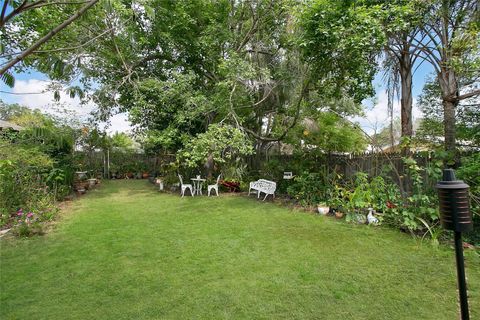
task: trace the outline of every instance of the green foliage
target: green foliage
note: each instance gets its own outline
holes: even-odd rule
[[[429,181],[438,181],[441,175],[441,161],[434,161],[425,167],[420,167],[415,159],[411,158],[405,158],[404,162],[407,174],[411,180],[413,188],[411,194],[401,201],[393,202],[394,205],[385,211],[384,219],[388,224],[414,232],[424,231],[432,234],[430,229],[435,225],[439,218],[438,204],[438,200],[436,192],[433,187],[433,183],[425,183]],[[426,231],[424,226],[428,226]]]
[[[473,218],[474,225],[473,230],[465,235],[466,240],[471,242],[476,245],[480,245],[480,153],[476,152],[469,156],[462,158],[462,163],[460,167],[456,172],[457,178],[465,181],[470,187],[470,193],[471,207]]]
[[[444,114],[441,96],[441,91],[438,82],[434,81],[428,81],[424,87],[422,93],[419,97],[419,107],[423,113],[423,117],[420,123],[420,126],[416,134],[416,138],[424,143],[428,143],[435,146],[439,146],[443,144],[444,126],[443,120]],[[457,145],[463,148],[476,147],[480,146],[480,112],[478,112],[478,106],[480,98],[478,96],[461,101],[456,108],[456,124],[455,126],[457,138]]]
[[[319,90],[329,91],[333,89],[333,93],[338,97],[342,97],[346,93],[358,102],[373,94],[372,80],[376,70],[375,63],[375,58],[382,47],[385,40],[381,22],[379,18],[382,14],[381,6],[377,5],[371,6],[351,1],[336,1],[316,0],[307,2],[303,11],[300,16],[300,22],[303,32],[299,45],[303,50],[305,59],[313,68],[319,80]]]
[[[15,118],[19,116],[28,112],[32,112],[28,108],[19,104],[12,104],[6,103],[2,100],[0,98],[0,119],[8,121],[10,121]]]
[[[326,170],[321,173],[316,173],[304,172],[294,177],[294,183],[287,188],[287,194],[293,198],[303,206],[307,207],[310,206],[315,206],[322,202],[328,201],[330,184],[329,178]]]
[[[56,213],[55,202],[70,193],[74,170],[73,161],[73,149],[75,134],[75,130],[68,126],[59,123],[56,119],[46,115],[37,110],[32,110],[19,105],[2,104],[2,117],[24,127],[20,132],[1,132],[0,137],[0,202],[1,226],[14,226],[19,235],[28,235],[41,232],[41,223],[53,219]],[[18,218],[17,214],[20,209],[24,212],[33,214],[35,218],[25,220]]]
[[[250,155],[254,153],[253,147],[247,136],[238,129],[228,125],[210,125],[207,131],[198,135],[197,137],[186,143],[184,148],[178,154],[177,158],[180,163],[184,163],[186,167],[194,168],[206,162],[210,159],[220,165],[233,162],[233,166],[239,157]]]
[[[365,150],[367,146],[367,141],[365,136],[361,129],[353,125],[335,113],[326,111],[328,112],[316,112],[315,119],[305,118],[302,123],[292,132],[287,137],[286,141],[294,145],[298,146],[300,141],[304,142],[302,148],[311,150],[314,149],[318,152],[361,152]]]
[[[121,151],[127,151],[132,150],[134,146],[134,142],[132,138],[127,134],[123,132],[115,132],[110,138],[110,142],[109,144],[114,148]]]
[[[8,72],[4,72],[1,76],[0,74],[0,78],[8,87],[13,88],[15,83],[15,79],[11,73],[7,71]]]
[[[198,90],[198,77],[192,73],[185,74],[175,73],[168,80],[146,79],[141,81],[137,90],[130,93],[125,92],[121,100],[127,103],[127,99],[134,99],[135,103],[128,110],[132,123],[139,125],[144,134],[148,150],[162,149],[167,150],[177,150],[187,140],[193,136],[204,131],[205,125],[205,116],[209,110],[213,110],[212,101],[206,98],[202,92]]]
[[[357,172],[352,181],[342,186],[335,184],[331,190],[331,197],[328,202],[334,208],[347,214],[347,221],[354,222],[364,222],[363,218],[359,220],[360,215],[366,215],[366,209],[371,208],[379,212],[385,213],[389,210],[389,206],[393,203],[397,202],[400,197],[400,193],[396,184],[387,183],[382,176],[377,176],[373,178],[369,178],[368,174],[361,172]],[[381,222],[384,218],[380,216]]]
[[[47,185],[49,183],[58,184],[52,181],[58,179],[59,176],[53,167],[53,161],[37,147],[18,146],[0,137],[0,172],[0,206],[1,224],[20,228],[18,232],[24,235],[39,231],[39,227],[36,222],[40,222],[50,220],[57,210],[54,205],[55,199],[55,194],[50,191]],[[19,219],[14,219],[19,210],[26,212],[32,212],[35,214],[35,223],[20,222]]]
[[[28,49],[38,40],[49,33],[52,29],[65,21],[75,13],[83,6],[85,2],[71,2],[59,3],[51,2],[38,4],[28,3],[21,1],[7,1],[9,6],[5,7],[7,16],[14,8],[19,9],[17,13],[8,21],[0,27],[0,51],[4,59],[13,59],[18,53]],[[9,71],[20,72],[33,68],[41,72],[48,74],[51,78],[71,80],[75,73],[75,66],[80,62],[75,54],[83,49],[82,43],[87,42],[96,36],[96,31],[101,29],[105,24],[96,24],[95,20],[100,16],[98,9],[94,7],[68,27],[64,29],[47,42],[42,45],[40,49],[21,61]],[[81,28],[87,25],[91,27],[87,30]]]

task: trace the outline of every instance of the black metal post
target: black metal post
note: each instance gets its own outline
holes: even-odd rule
[[[470,320],[469,316],[468,301],[466,284],[464,263],[463,246],[461,232],[454,231],[455,242],[455,246],[456,260],[457,269],[458,287],[460,299],[461,315],[461,320]]]

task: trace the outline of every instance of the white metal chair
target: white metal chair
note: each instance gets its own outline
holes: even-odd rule
[[[211,190],[215,190],[217,197],[218,195],[219,182],[221,175],[221,174],[217,177],[216,184],[212,185],[208,185],[207,189],[208,191],[208,196],[210,196],[210,194]]]
[[[178,176],[180,181],[181,191],[181,196],[184,197],[185,191],[187,189],[189,189],[192,196],[193,197],[194,195],[193,190],[193,186],[190,184],[184,184],[183,181],[182,177],[179,173]]]

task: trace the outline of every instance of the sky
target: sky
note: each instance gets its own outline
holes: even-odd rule
[[[375,133],[375,132],[389,124],[388,113],[388,99],[385,82],[383,79],[383,73],[378,73],[373,82],[376,90],[376,94],[373,98],[363,102],[366,107],[364,111],[366,117],[356,117],[351,120],[359,123],[362,129],[369,134]],[[431,76],[434,70],[429,64],[423,63],[418,67],[413,75],[413,89],[412,87],[413,104],[412,113],[413,123],[423,116],[417,105],[418,97],[421,93],[425,83]],[[400,118],[400,101],[395,101],[393,106],[394,110],[394,117]]]
[[[14,88],[10,88],[0,81],[0,99],[8,103],[18,103],[33,109],[39,109],[44,112],[51,113],[56,113],[55,108],[56,103],[53,97],[53,92],[46,92],[42,93],[49,82],[45,75],[35,71],[28,73],[15,74],[16,79]],[[365,117],[356,117],[352,120],[359,123],[363,130],[369,134],[373,133],[377,130],[388,125],[388,102],[386,90],[381,74],[377,74],[375,78],[374,83],[376,90],[376,96],[364,103],[367,107],[365,110]],[[413,98],[414,102],[413,113],[413,121],[421,117],[421,113],[416,104],[418,96],[421,92],[425,82],[433,70],[431,66],[427,64],[423,64],[415,71],[413,82]],[[95,109],[95,105],[92,103],[85,105],[81,105],[78,98],[71,99],[66,93],[62,93],[60,101],[69,111],[73,112],[80,118],[87,118],[90,112]],[[112,117],[109,124],[103,123],[99,124],[101,128],[105,128],[109,133],[120,132],[127,132],[132,129],[127,114],[121,113]],[[400,105],[398,100],[394,104],[394,117],[400,117]],[[42,94],[28,94],[30,93],[40,93]]]
[[[15,74],[15,85],[12,89],[0,82],[0,99],[7,103],[17,103],[33,109],[38,109],[46,113],[58,114],[57,110],[60,105],[66,108],[70,113],[74,113],[79,119],[87,119],[89,115],[96,107],[93,103],[82,105],[78,97],[72,99],[69,95],[64,92],[60,93],[60,101],[55,101],[53,92],[48,91],[44,92],[49,83],[48,77],[41,73],[34,71],[27,73]],[[131,130],[131,124],[128,120],[127,114],[122,113],[114,116],[110,119],[109,123],[99,123],[99,127],[106,129],[108,133],[121,132],[126,132]],[[32,93],[41,93],[39,94],[30,94]]]

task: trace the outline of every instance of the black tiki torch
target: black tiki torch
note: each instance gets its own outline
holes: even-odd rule
[[[458,284],[462,320],[469,320],[468,301],[465,274],[462,238],[461,233],[472,230],[473,226],[472,216],[470,211],[469,194],[469,186],[460,180],[456,180],[454,170],[452,169],[445,169],[443,172],[443,180],[436,185],[438,191],[441,219],[441,224],[445,229],[454,231],[456,259]]]

